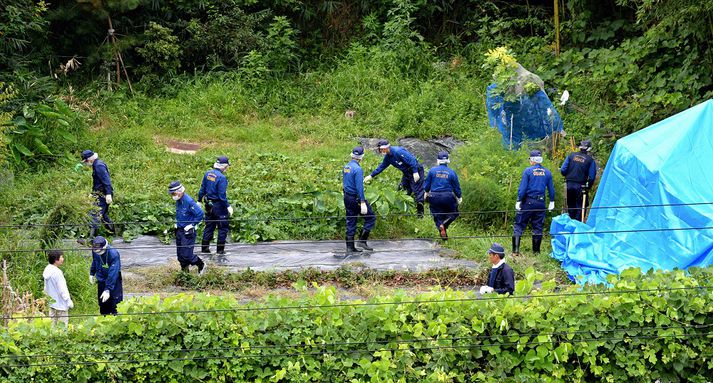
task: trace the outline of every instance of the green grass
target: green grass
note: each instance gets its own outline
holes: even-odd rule
[[[91,126],[85,141],[78,143],[75,156],[84,148],[92,148],[108,164],[115,190],[111,216],[117,222],[142,222],[121,227],[125,239],[144,233],[162,235],[171,231],[174,210],[165,188],[171,180],[181,179],[190,195],[196,197],[204,171],[209,169],[217,155],[227,155],[231,161],[228,196],[236,210],[231,233],[235,241],[248,242],[282,239],[333,239],[344,237],[344,218],[322,220],[323,216],[344,216],[341,198],[341,169],[360,136],[385,138],[454,136],[468,143],[453,154],[451,166],[458,171],[465,195],[461,211],[512,210],[522,169],[528,165],[526,151],[508,152],[501,147],[499,132],[488,127],[483,105],[485,82],[473,74],[473,68],[466,65],[452,69],[434,69],[429,78],[409,78],[349,57],[335,69],[247,86],[243,80],[229,74],[191,78],[173,85],[171,98],[84,92],[84,102],[89,101],[98,112],[86,118]],[[15,173],[13,182],[0,188],[0,221],[30,224],[84,221],[90,205],[91,169],[74,170],[78,161],[61,158],[55,166]],[[454,250],[457,256],[485,263],[484,251],[496,240],[509,247],[513,211],[506,221],[504,213],[464,214],[449,230],[452,237],[478,237],[450,240],[445,246]],[[402,175],[396,169],[389,169],[365,188],[382,211],[391,214],[415,213],[411,199],[400,193],[390,197],[396,202],[387,202],[387,195],[392,195]],[[372,238],[437,238],[437,232],[430,217],[420,220],[410,217],[379,218]],[[519,273],[532,265],[549,279],[566,280],[556,263],[545,254],[534,256],[525,252],[523,257],[507,259]],[[191,142],[202,146],[196,155],[173,154],[166,151],[168,141]],[[367,173],[375,168],[382,159],[371,151],[361,164]],[[73,238],[87,229],[64,227],[51,234]],[[46,231],[9,233],[10,238],[28,236],[38,244]],[[33,272],[23,274],[21,286],[36,292]],[[71,280],[86,279],[87,271],[69,267]],[[261,218],[298,217],[302,221],[265,221]],[[554,172],[557,185],[561,184],[555,163],[544,163]],[[354,120],[343,117],[345,108],[357,111]],[[408,211],[402,211],[399,201],[409,201]]]

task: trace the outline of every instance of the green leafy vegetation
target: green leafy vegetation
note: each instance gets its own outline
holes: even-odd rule
[[[516,285],[516,298],[475,299],[474,294],[441,289],[416,296],[399,293],[366,301],[341,301],[334,288],[318,288],[310,295],[307,283],[294,285],[306,295],[296,300],[270,296],[263,302],[239,303],[229,297],[200,295],[178,295],[161,300],[157,297],[128,301],[120,306],[120,316],[93,318],[71,324],[69,330],[52,329],[48,319],[13,321],[8,331],[0,333],[0,375],[7,382],[72,380],[81,382],[112,379],[168,381],[203,380],[248,381],[356,381],[495,382],[504,380],[586,382],[596,380],[679,381],[706,382],[711,373],[711,338],[709,334],[713,321],[710,271],[692,269],[689,277],[682,271],[643,274],[632,269],[611,280],[611,288],[592,287],[553,291],[554,283],[545,283],[540,291],[532,291],[532,282],[539,277],[531,272]]]

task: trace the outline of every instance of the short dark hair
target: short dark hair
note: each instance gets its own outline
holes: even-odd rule
[[[59,250],[49,250],[47,253],[48,258],[48,262],[49,264],[53,264],[59,260],[63,255],[63,251]]]

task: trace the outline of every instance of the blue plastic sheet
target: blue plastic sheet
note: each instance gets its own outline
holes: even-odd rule
[[[685,269],[696,266],[707,266],[713,264],[713,100],[709,100],[617,141],[604,172],[586,224],[572,220],[566,215],[560,215],[553,220],[550,231],[552,235],[553,257],[561,261],[564,269],[572,279],[582,283],[605,283],[608,274],[617,273],[631,267],[638,267],[645,271],[652,269]]]
[[[539,140],[563,130],[563,123],[559,114],[544,91],[540,90],[531,96],[521,96],[518,102],[504,102],[501,96],[494,94],[495,84],[487,86],[486,97],[486,105],[491,128],[496,126],[502,135],[502,143],[505,148],[511,148],[516,151],[525,139]],[[552,111],[550,116],[547,112],[548,108]]]

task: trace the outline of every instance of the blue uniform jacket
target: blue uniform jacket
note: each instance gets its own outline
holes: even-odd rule
[[[424,189],[427,192],[454,192],[457,198],[461,198],[461,190],[458,177],[454,170],[450,169],[446,164],[442,164],[430,169],[425,180]]]
[[[596,162],[585,152],[579,152],[571,153],[565,160],[561,166],[560,173],[565,176],[567,181],[571,181],[583,184],[588,182],[591,183],[595,180],[597,168]]]
[[[100,255],[93,251],[92,252],[93,259],[89,274],[96,277],[97,281],[105,283],[105,290],[109,290],[112,298],[119,301],[123,300],[123,290],[120,277],[121,265],[119,254],[117,250],[110,246],[108,246],[104,254]]]
[[[98,159],[93,162],[92,166],[93,170],[92,176],[93,180],[93,184],[92,188],[93,192],[98,192],[105,195],[113,195],[113,190],[112,186],[109,172],[106,164]]]
[[[553,180],[551,172],[540,164],[537,164],[525,169],[522,174],[522,178],[518,190],[518,194],[517,201],[522,201],[526,196],[532,198],[546,195],[545,194],[545,189],[547,188],[549,192],[549,200],[554,202],[555,194]]]
[[[404,174],[409,175],[418,172],[419,163],[415,156],[402,147],[396,146],[391,146],[390,153],[386,154],[382,162],[371,174],[372,178],[378,175],[390,165],[392,165],[402,171]]]
[[[190,225],[196,226],[204,219],[204,212],[192,198],[187,194],[185,192],[181,199],[176,202],[176,220],[178,229]]]
[[[365,201],[363,182],[363,171],[357,160],[351,160],[343,169],[343,187],[344,193],[355,195],[357,195],[360,201]]]
[[[211,169],[205,173],[198,195],[198,201],[203,201],[204,197],[206,197],[210,200],[219,200],[225,202],[226,206],[230,206],[227,199],[227,191],[228,181],[225,175],[218,169]]]

